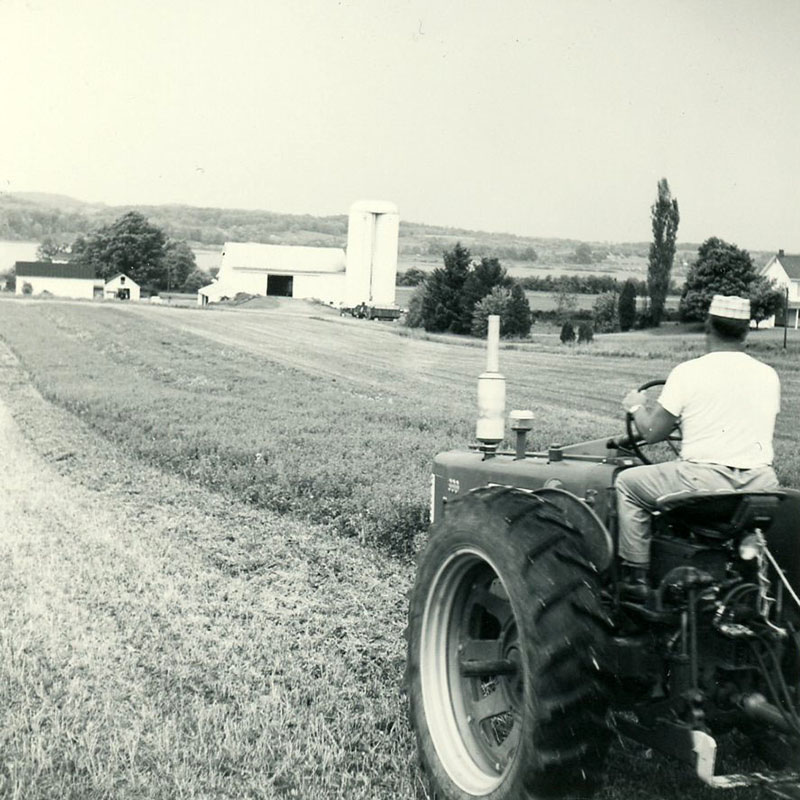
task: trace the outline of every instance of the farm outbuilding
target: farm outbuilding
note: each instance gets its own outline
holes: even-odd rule
[[[16,294],[27,294],[38,295],[46,292],[54,296],[75,299],[92,299],[97,296],[103,297],[103,281],[95,278],[94,268],[90,265],[56,262],[29,262],[17,261],[15,265],[16,277]],[[26,286],[31,288],[26,292]]]
[[[233,297],[239,293],[300,298],[314,298],[327,302],[338,302],[343,295],[346,265],[344,250],[338,248],[272,245],[248,242],[244,243],[226,243],[222,253],[221,265],[216,282],[199,290],[200,304]]]
[[[329,304],[355,306],[361,303],[380,305],[394,305],[397,265],[399,216],[393,204],[381,201],[361,201],[351,206],[348,225],[347,250],[331,247],[316,247],[229,242],[225,244],[216,281],[198,291],[198,303],[202,305],[234,297],[239,293],[318,300]]]
[[[784,291],[788,290],[788,310],[785,324],[796,329],[800,326],[800,255],[787,255],[781,248],[777,254],[772,256],[761,270],[759,275],[775,280],[777,285]],[[760,323],[760,327],[774,327],[777,318],[772,317]],[[777,320],[778,324],[784,324],[783,313],[781,312]]]
[[[121,273],[118,273],[105,282],[104,293],[105,299],[114,299],[138,301],[140,298],[140,288],[137,283],[127,276]]]

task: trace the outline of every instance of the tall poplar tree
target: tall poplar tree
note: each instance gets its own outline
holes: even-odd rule
[[[652,325],[659,326],[662,318],[665,302],[670,283],[670,276],[676,248],[677,231],[680,218],[677,199],[673,198],[666,177],[658,181],[658,196],[656,201],[651,207],[651,214],[653,241],[650,245],[647,284],[650,301],[650,320]]]

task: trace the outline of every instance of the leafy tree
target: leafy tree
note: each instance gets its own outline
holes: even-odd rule
[[[111,224],[103,227],[87,237],[78,237],[72,247],[73,260],[94,266],[96,276],[106,280],[117,273],[124,273],[148,291],[157,290],[165,281],[164,261],[167,238],[161,229],[153,225],[139,212],[128,212]]]
[[[396,285],[401,286],[417,286],[423,282],[427,276],[426,272],[418,268],[413,267],[403,272],[398,272],[396,281]]]
[[[636,318],[636,298],[637,294],[636,281],[629,279],[624,282],[619,296],[618,311],[618,317],[621,332],[630,330],[634,327]]]
[[[593,253],[590,245],[581,242],[575,250],[574,258],[574,262],[578,264],[589,264],[593,263]]]
[[[651,217],[653,236],[653,241],[650,246],[647,279],[648,295],[650,299],[649,313],[653,326],[659,326],[662,318],[665,301],[670,285],[670,275],[675,254],[677,230],[680,218],[677,199],[673,198],[666,178],[662,178],[658,183],[658,196],[656,201],[651,207]]]
[[[592,343],[594,336],[594,331],[591,322],[581,322],[578,328],[577,339],[578,343]]]
[[[187,276],[181,288],[181,292],[191,293],[196,292],[201,288],[211,283],[211,279],[209,274],[197,269],[195,269]]]
[[[574,342],[576,334],[573,326],[570,321],[565,321],[562,326],[560,334],[560,341],[565,344]]]
[[[557,318],[562,319],[574,312],[577,307],[577,299],[574,293],[567,288],[566,284],[562,284],[552,296],[556,304],[556,314]]]
[[[196,270],[196,261],[194,253],[185,241],[168,240],[164,249],[163,274],[157,288],[169,290],[182,287],[190,274]],[[208,281],[201,285],[206,285]]]
[[[447,331],[455,333],[469,333],[469,328],[463,326],[463,314],[462,291],[469,272],[471,261],[470,251],[457,243],[452,250],[443,253],[444,267],[435,269],[426,281],[422,308],[423,324],[427,331],[438,332]]]
[[[617,330],[617,307],[618,303],[616,293],[612,292],[604,292],[595,299],[592,309],[592,315],[597,331],[610,332]]]
[[[510,299],[510,290],[502,286],[496,286],[490,293],[478,301],[474,308],[471,329],[472,335],[481,338],[486,338],[488,329],[488,318],[491,314],[500,316],[500,336],[504,335],[504,326],[506,309]]]
[[[698,257],[689,269],[683,289],[679,307],[681,319],[685,321],[699,321],[704,319],[714,294],[733,295],[748,297],[751,285],[756,278],[755,268],[748,252],[717,237],[710,237],[698,249]]]
[[[764,320],[774,315],[783,308],[785,300],[785,291],[778,287],[775,279],[769,279],[764,276],[759,276],[751,283],[749,296],[751,308],[751,317],[756,323],[756,328]]]
[[[67,256],[69,252],[68,246],[55,240],[52,236],[45,236],[36,251],[36,257],[38,261],[52,262],[54,258],[63,258]]]

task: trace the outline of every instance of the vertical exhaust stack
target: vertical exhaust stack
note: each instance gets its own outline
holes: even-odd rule
[[[505,408],[506,386],[505,378],[499,371],[499,340],[500,318],[496,315],[488,316],[487,363],[486,371],[478,378],[478,418],[476,426],[476,437],[486,458],[491,458],[505,435]]]

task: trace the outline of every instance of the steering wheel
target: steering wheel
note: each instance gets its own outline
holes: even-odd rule
[[[680,454],[679,445],[682,440],[682,430],[680,420],[678,420],[673,428],[665,439],[658,442],[654,442],[650,445],[645,442],[637,428],[632,413],[626,412],[625,424],[628,440],[631,448],[638,458],[645,464],[655,463],[644,453],[642,448],[659,444],[663,441],[677,458]],[[638,387],[638,391],[642,392],[657,386],[663,386],[666,381],[662,379],[655,379],[647,382]]]

